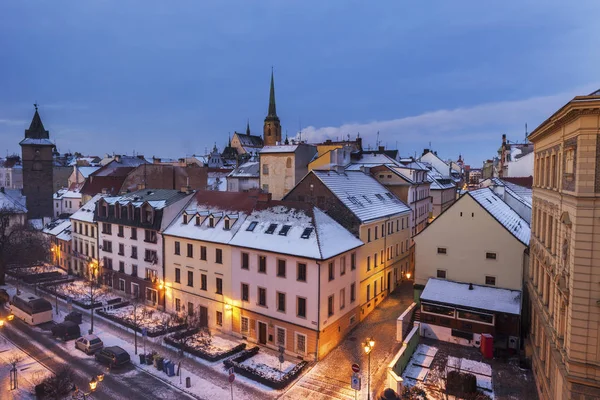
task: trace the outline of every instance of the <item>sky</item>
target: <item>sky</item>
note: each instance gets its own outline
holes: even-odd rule
[[[300,130],[308,142],[362,136],[364,147],[380,144],[406,155],[420,155],[424,148],[434,148],[443,159],[456,159],[460,153],[473,168],[495,155],[504,132],[512,141],[523,141],[527,123],[529,132],[575,95],[588,94],[600,87],[598,68],[600,61],[600,1],[524,0],[499,2],[430,0],[426,2],[329,0],[146,1],[38,1],[1,1],[0,6],[0,156],[20,151],[18,144],[31,120],[36,101],[45,126],[60,151],[99,155],[114,153],[176,158],[194,154],[203,154],[215,144],[221,149],[234,131],[243,132],[248,120],[253,133],[260,134],[267,111],[271,67],[274,71],[277,106],[283,133],[293,138]]]

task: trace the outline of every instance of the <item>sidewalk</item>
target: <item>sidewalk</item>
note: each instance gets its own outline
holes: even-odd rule
[[[190,355],[186,353],[182,363],[182,376],[169,377],[164,373],[157,370],[151,365],[140,365],[139,356],[135,354],[134,335],[132,330],[108,320],[94,313],[94,333],[100,337],[106,346],[116,345],[122,347],[129,352],[133,365],[163,382],[172,386],[198,399],[213,399],[230,398],[231,395],[227,372],[221,360],[213,363]],[[237,376],[233,386],[234,398],[253,400],[275,398],[280,393],[241,376]],[[178,351],[162,344],[163,335],[155,338],[146,338],[146,352],[155,351],[170,360],[180,360]],[[81,312],[83,316],[83,322],[80,326],[82,334],[86,334],[90,326],[90,312],[73,305],[73,309]],[[68,311],[66,302],[58,298],[60,316],[54,320],[61,320]],[[138,332],[138,355],[144,352],[143,340],[142,335]],[[56,300],[54,296],[38,290],[38,295],[45,297],[54,305]],[[74,355],[81,356],[81,352],[75,350],[72,345],[64,347]],[[21,291],[33,293],[33,289],[21,284]],[[193,385],[189,388],[185,387],[186,377],[190,377]]]
[[[362,389],[359,394],[359,398],[367,398],[368,374],[368,356],[364,353],[363,343],[369,336],[375,340],[375,346],[371,353],[371,392],[375,395],[384,388],[388,363],[401,347],[401,343],[396,343],[396,320],[413,301],[413,294],[412,281],[402,283],[400,287],[388,297],[374,310],[352,331],[348,335],[340,345],[330,353],[290,388],[281,398],[286,399],[355,399],[355,392],[349,387],[352,373],[351,366],[355,362],[361,367]]]

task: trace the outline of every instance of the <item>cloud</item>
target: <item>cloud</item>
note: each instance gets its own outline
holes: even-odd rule
[[[429,141],[437,144],[493,140],[503,133],[514,137],[524,135],[524,124],[528,122],[529,132],[576,95],[587,94],[599,86],[598,84],[591,84],[561,93],[518,100],[486,103],[470,107],[429,111],[418,115],[379,121],[346,123],[340,126],[320,127],[310,126],[302,129],[302,138],[310,142],[318,142],[327,139],[344,139],[350,135],[353,139],[359,132],[365,144],[374,144],[379,131],[381,143],[391,143],[397,141],[408,147],[407,151],[416,149],[416,144],[423,144]]]
[[[0,124],[7,125],[23,125],[27,123],[27,121],[23,120],[4,119],[0,118]]]

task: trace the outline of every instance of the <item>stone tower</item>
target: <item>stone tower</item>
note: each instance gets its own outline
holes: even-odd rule
[[[26,197],[26,204],[28,212],[28,219],[36,219],[53,216],[53,150],[55,146],[49,139],[49,132],[45,130],[36,105],[35,106],[35,113],[31,123],[29,129],[25,130],[25,137],[20,143],[22,150],[23,188],[23,193]]]
[[[264,121],[264,126],[263,139],[265,146],[272,146],[277,144],[281,144],[282,139],[281,136],[281,131],[280,120],[276,113],[275,91],[274,86],[274,81],[273,70],[271,76],[270,92],[269,105],[268,110],[268,114]]]

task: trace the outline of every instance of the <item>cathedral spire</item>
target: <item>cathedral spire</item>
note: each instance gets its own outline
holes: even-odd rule
[[[250,135],[250,132],[249,119],[247,120],[246,135]]]
[[[40,116],[38,112],[38,103],[34,104],[35,112],[30,125],[29,129],[25,130],[25,138],[44,139],[49,139],[49,133],[44,127]]]
[[[272,70],[270,88],[270,96],[269,100],[268,117],[277,117],[276,108],[275,94],[274,83],[274,78],[273,67]]]

